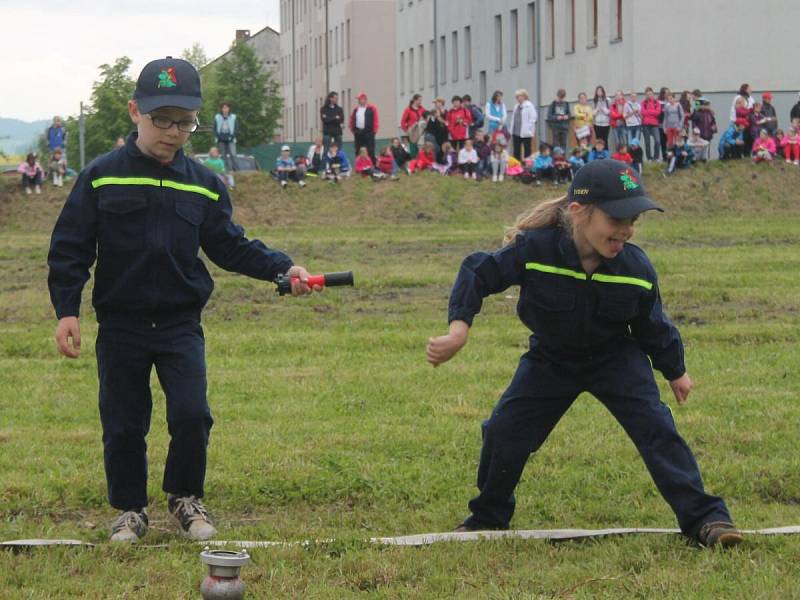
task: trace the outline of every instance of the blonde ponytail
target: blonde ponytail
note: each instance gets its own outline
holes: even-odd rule
[[[527,230],[538,229],[561,226],[569,230],[571,229],[571,225],[567,210],[568,203],[567,196],[543,202],[527,212],[519,216],[514,225],[505,231],[503,246],[513,243],[517,235]]]

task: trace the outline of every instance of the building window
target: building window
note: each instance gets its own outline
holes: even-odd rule
[[[546,5],[546,58],[554,58],[555,54],[555,11],[554,0],[547,0]]]
[[[410,48],[408,52],[409,76],[409,92],[413,94],[415,83],[415,72],[414,74],[415,64],[414,49]]]
[[[351,59],[351,39],[350,18],[346,22],[346,55],[347,59]]]
[[[575,12],[575,0],[567,0],[566,5],[567,13],[565,23],[566,21],[566,54],[574,53],[576,48],[576,25],[575,21],[576,17]]]
[[[482,107],[487,103],[487,82],[486,71],[480,71],[479,76],[479,102]]]
[[[340,26],[340,52],[341,60],[344,61],[345,59],[345,26],[343,22]]]
[[[509,34],[510,52],[510,56],[509,60],[511,69],[519,66],[519,48],[518,25],[518,10],[515,9],[510,12],[510,20],[509,25],[510,29]]]
[[[441,36],[439,43],[440,46],[439,51],[440,56],[439,77],[441,84],[445,84],[447,80],[446,73],[446,36]]]
[[[527,6],[527,21],[529,29],[527,39],[527,59],[528,63],[533,63],[536,61],[537,47],[537,23],[536,2],[530,2]]]
[[[339,35],[340,35],[338,26],[336,26],[334,32],[334,64],[338,64],[339,60]]]
[[[333,45],[332,47],[333,39],[333,30],[329,28],[326,43],[327,61],[328,67],[332,66],[333,52]]]
[[[459,73],[459,57],[458,50],[459,52],[458,39],[458,32],[453,30],[452,35],[452,81],[454,82],[458,81]]]
[[[436,83],[436,44],[435,40],[430,40],[429,44],[430,76],[430,87],[435,87]]]
[[[495,71],[502,71],[503,60],[502,59],[503,38],[502,33],[502,15],[496,15],[494,19],[495,62]]]
[[[403,95],[405,90],[405,52],[401,51],[400,54],[399,75],[400,73],[400,84],[399,86],[401,95]]]
[[[464,54],[465,64],[464,75],[465,79],[470,79],[472,75],[472,60],[471,37],[471,27],[467,25],[464,29]]]
[[[588,14],[587,18],[588,32],[588,47],[590,48],[597,47],[598,43],[598,0],[587,0],[588,6]]]
[[[424,90],[425,82],[425,73],[424,50],[424,44],[420,44],[418,49],[419,57],[419,89],[420,91]]]
[[[612,6],[614,12],[612,22],[613,31],[612,32],[612,41],[621,41],[623,37],[623,0],[612,0]]]

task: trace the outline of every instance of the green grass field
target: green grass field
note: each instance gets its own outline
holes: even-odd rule
[[[462,257],[471,251],[496,247],[515,215],[556,190],[421,176],[392,182],[348,181],[340,187],[314,182],[305,190],[280,191],[265,175],[243,176],[234,197],[237,217],[251,235],[286,251],[313,272],[354,269],[358,286],[304,299],[277,298],[271,285],[213,269],[217,288],[205,314],[210,401],[214,415],[206,500],[224,539],[305,540],[336,538],[336,542],[252,550],[253,563],[242,571],[251,598],[759,598],[800,598],[800,536],[752,537],[729,553],[698,550],[678,536],[629,537],[557,544],[515,540],[397,548],[369,546],[365,538],[450,530],[466,515],[466,503],[474,494],[481,424],[508,383],[528,336],[515,316],[516,289],[488,300],[468,345],[454,361],[434,370],[423,359],[427,337],[446,331],[447,295]],[[709,491],[725,497],[740,527],[755,528],[800,524],[800,359],[800,204],[800,168],[713,164],[665,180],[653,170],[645,176],[650,190],[670,211],[643,219],[635,237],[657,266],[667,310],[681,328],[696,389],[686,406],[678,408],[661,382],[680,429],[697,456]],[[167,445],[163,394],[154,378],[154,417],[150,437],[151,543],[168,548],[117,548],[104,544],[114,512],[106,503],[93,342],[96,327],[85,291],[82,356],[77,362],[58,358],[52,339],[55,322],[46,287],[48,237],[66,191],[28,197],[4,183],[0,195],[0,539],[77,538],[100,544],[91,550],[47,548],[18,554],[0,550],[0,598],[195,598],[205,571],[198,559],[199,547],[179,539],[167,518],[160,481]],[[519,488],[515,528],[675,527],[673,515],[658,494],[632,444],[601,404],[587,395],[579,399],[529,465]]]

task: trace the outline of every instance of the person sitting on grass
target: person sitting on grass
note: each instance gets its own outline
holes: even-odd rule
[[[36,194],[41,194],[41,186],[44,175],[44,172],[40,164],[36,153],[29,153],[24,161],[18,166],[17,170],[22,176],[22,184],[25,190],[26,194],[30,195],[34,190]]]
[[[785,156],[783,148],[783,141],[785,137],[785,133],[782,129],[778,128],[775,132],[775,136],[774,137],[776,145],[776,157],[780,159],[785,159]]]
[[[470,139],[466,139],[463,147],[458,154],[458,167],[460,172],[463,173],[465,179],[470,179],[477,180],[479,159],[478,154],[473,145],[473,141]]]
[[[520,285],[517,311],[524,325],[533,331],[529,349],[521,358],[513,379],[482,428],[482,445],[477,479],[478,495],[469,502],[470,515],[454,531],[467,532],[508,529],[515,510],[515,490],[531,455],[538,452],[557,423],[581,393],[589,392],[604,404],[636,445],[659,491],[675,513],[682,534],[706,547],[730,547],[743,541],[723,500],[705,492],[697,462],[676,427],[672,412],[661,400],[653,369],[663,373],[678,403],[683,406],[694,384],[685,366],[684,349],[678,330],[664,312],[655,269],[643,250],[629,242],[640,213],[663,209],[646,195],[643,185],[629,165],[608,159],[588,163],[576,175],[566,196],[540,204],[519,219],[505,237],[505,247],[493,252],[478,252],[464,258],[449,299],[449,333],[428,339],[426,360],[436,367],[452,359],[467,343],[469,332],[487,297]],[[618,496],[609,495],[609,506],[618,502]]]
[[[582,156],[581,149],[579,148],[574,148],[571,153],[569,160],[571,169],[572,177],[574,179],[575,174],[586,164]]]
[[[398,137],[392,139],[391,150],[392,155],[398,169],[404,170],[407,174],[411,174],[409,163],[411,162],[412,158],[408,148],[407,148]]]
[[[67,164],[61,148],[56,148],[52,153],[49,166],[49,170],[53,180],[53,185],[56,187],[63,187],[63,179],[67,169]]]
[[[355,172],[365,177],[373,175],[375,171],[375,167],[369,155],[368,148],[364,146],[360,148],[359,153],[355,160]]]
[[[281,147],[281,154],[276,160],[276,175],[282,189],[286,188],[290,180],[298,182],[300,187],[305,187],[305,167],[298,167],[295,161],[290,155],[291,149],[287,144]]]
[[[393,155],[391,146],[385,146],[381,151],[378,157],[378,163],[377,168],[380,173],[392,180],[397,180],[398,166]]]
[[[564,151],[561,147],[557,146],[553,149],[553,164],[555,176],[555,182],[557,185],[571,181],[571,166],[569,161],[566,157]]]
[[[695,155],[692,147],[688,143],[685,135],[681,135],[676,140],[674,145],[668,149],[667,158],[667,167],[665,171],[666,176],[672,174],[676,168],[689,168],[694,162]]]
[[[542,185],[542,180],[547,179],[554,181],[555,175],[555,170],[550,147],[546,142],[539,145],[539,152],[533,162],[532,171],[536,185]]]
[[[602,138],[597,138],[595,141],[594,148],[590,151],[586,162],[589,163],[596,160],[600,160],[609,159],[610,157],[608,150],[605,147],[605,143]]]
[[[628,145],[623,142],[618,147],[617,151],[613,154],[611,158],[618,161],[623,162],[630,165],[633,163],[633,159],[631,155],[628,151]]]
[[[474,141],[473,145],[478,156],[479,162],[478,160],[477,172],[480,178],[491,176],[491,166],[489,160],[492,151],[492,147],[490,144],[488,135],[481,132],[477,132],[474,137]]]
[[[323,161],[323,165],[324,173],[323,178],[328,180],[334,183],[338,183],[342,177],[348,177],[350,174],[350,164],[344,152],[340,150],[336,142],[331,142]]]
[[[202,163],[218,176],[218,177],[227,187],[232,188],[234,187],[234,179],[232,175],[226,173],[226,167],[225,162],[221,157],[219,150],[216,146],[212,146],[208,152],[208,157]]]
[[[644,154],[639,138],[635,137],[631,139],[628,152],[632,159],[632,165],[636,172],[641,175],[643,167]]]
[[[761,129],[758,137],[754,142],[751,153],[753,162],[757,163],[765,162],[772,163],[776,150],[775,140],[771,138],[767,129]]]
[[[457,157],[449,141],[441,145],[441,149],[433,165],[433,168],[442,175],[448,175],[457,168]]]
[[[744,129],[747,124],[745,120],[741,119],[736,119],[722,135],[720,139],[718,149],[720,160],[741,159],[743,155],[743,150],[745,145],[744,136]]]
[[[786,164],[792,163],[795,165],[800,165],[800,135],[797,128],[791,127],[786,135],[782,138],[781,142]]]
[[[500,143],[495,143],[491,154],[489,160],[492,176],[492,181],[496,183],[504,181],[504,175],[509,163],[509,155],[504,146]]]
[[[689,140],[689,144],[692,148],[697,162],[707,162],[709,159],[709,155],[710,145],[708,141],[702,137],[700,129],[696,127],[692,129],[692,133]]]
[[[436,159],[436,155],[434,150],[434,146],[432,142],[425,142],[423,146],[419,151],[417,157],[409,162],[409,174],[422,171],[432,170]]]
[[[307,174],[317,176],[323,171],[323,164],[325,152],[323,137],[318,136],[312,145],[310,146],[306,156],[307,160]]]

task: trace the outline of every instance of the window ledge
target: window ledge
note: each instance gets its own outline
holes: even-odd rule
[[[565,55],[572,55],[576,54],[576,50],[572,50],[571,51],[567,51],[566,50]]]
[[[618,38],[614,38],[610,40],[610,43],[613,44],[617,44],[622,42],[623,40],[623,38],[619,37]]]
[[[596,43],[592,43],[594,44],[588,45],[585,47],[588,49],[594,49],[598,48],[598,44]]]

